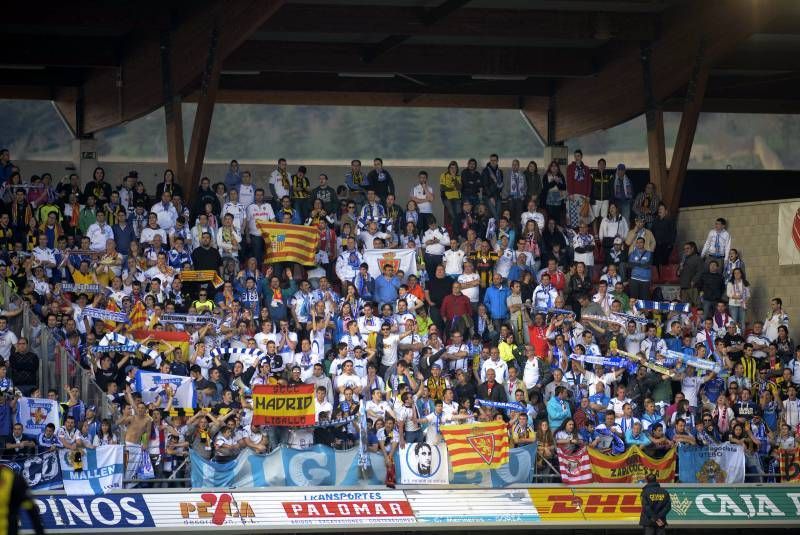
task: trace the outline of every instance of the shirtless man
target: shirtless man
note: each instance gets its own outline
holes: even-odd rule
[[[125,443],[126,469],[125,478],[128,480],[136,479],[139,468],[142,462],[142,456],[147,453],[142,444],[142,436],[146,433],[149,438],[150,428],[153,422],[152,418],[148,413],[147,407],[142,401],[134,402],[129,386],[126,390],[126,398],[130,407],[135,407],[135,414],[129,414],[120,420],[119,424],[127,426],[125,433]]]

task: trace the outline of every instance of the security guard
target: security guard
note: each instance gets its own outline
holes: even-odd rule
[[[671,499],[668,491],[660,487],[655,474],[648,474],[646,480],[647,482],[642,491],[641,496],[641,500],[642,510],[639,524],[644,527],[644,535],[664,535],[666,531],[667,521],[667,515],[671,509]]]
[[[36,505],[31,498],[27,484],[23,477],[4,466],[0,466],[0,535],[16,535],[18,532],[19,510],[25,510],[29,515],[34,532],[38,535],[42,535],[45,533],[38,509]]]

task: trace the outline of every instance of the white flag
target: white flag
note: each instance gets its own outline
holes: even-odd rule
[[[780,265],[791,265],[800,264],[800,202],[792,202],[779,204],[778,223],[778,259]]]
[[[190,377],[159,373],[149,372],[144,372],[140,370],[136,372],[135,381],[135,390],[142,394],[142,400],[146,405],[155,402],[160,398],[166,400],[165,386],[170,385],[173,392],[173,408],[179,409],[194,408],[196,400],[194,383]]]
[[[363,257],[369,268],[369,272],[373,277],[377,277],[383,273],[382,269],[384,265],[389,264],[394,267],[395,273],[399,270],[403,271],[406,278],[410,275],[417,275],[416,256],[416,251],[413,249],[372,249],[364,251]]]
[[[124,472],[124,446],[118,445],[99,446],[95,449],[75,450],[63,449],[59,451],[59,461],[61,466],[64,489],[67,495],[100,495],[112,489],[122,488]]]
[[[449,466],[446,446],[442,444],[432,445],[424,442],[406,444],[404,448],[398,449],[400,473],[398,481],[402,484],[440,484],[445,485],[449,483],[448,474]]]

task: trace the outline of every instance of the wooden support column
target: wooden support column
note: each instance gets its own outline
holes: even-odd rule
[[[646,104],[646,123],[650,178],[650,182],[654,183],[657,192],[663,196],[667,178],[665,142],[663,112],[655,97],[652,79],[652,67],[651,63],[652,49],[649,44],[642,44],[641,49],[641,57],[643,82]]]
[[[650,176],[650,182],[654,183],[657,191],[660,195],[664,195],[667,178],[666,158],[663,111],[658,109],[646,111],[647,140]]]
[[[161,39],[161,53],[163,93],[165,114],[168,167],[174,171],[176,182],[180,183],[185,173],[185,156],[182,117],[182,98],[174,92],[173,79],[173,72],[171,44],[171,37],[169,32],[163,32]],[[190,191],[184,190],[188,196]]]
[[[185,151],[184,146],[182,116],[182,102],[180,97],[173,97],[165,102],[166,139],[167,143],[168,167],[174,171],[176,178],[176,182],[182,183],[182,178],[186,172],[185,165]]]
[[[679,207],[694,138],[708,80],[709,74],[709,66],[704,61],[705,42],[701,41],[694,69],[689,84],[670,165],[667,186],[664,192],[664,201],[672,214],[677,214]]]
[[[200,88],[185,171],[181,180],[181,184],[186,195],[188,203],[193,203],[198,186],[206,149],[218,89],[221,69],[221,58],[218,50],[219,30],[215,27],[212,32],[209,45],[207,61]]]

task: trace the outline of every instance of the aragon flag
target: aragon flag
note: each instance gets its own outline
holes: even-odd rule
[[[290,224],[271,223],[264,220],[257,220],[257,226],[265,241],[266,248],[265,261],[270,262],[295,262],[303,265],[312,266],[316,264],[315,257],[319,247],[319,231],[315,228]]]
[[[481,422],[467,424],[442,426],[440,430],[446,442],[450,463],[454,472],[476,470],[497,469],[508,463],[509,455],[509,439],[506,425],[502,422]]]

